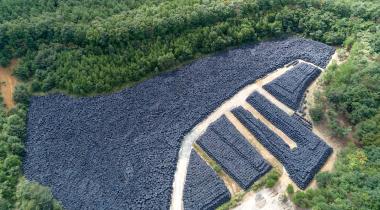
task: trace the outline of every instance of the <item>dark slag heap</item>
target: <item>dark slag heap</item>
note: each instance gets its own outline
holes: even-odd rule
[[[302,59],[320,66],[325,67],[335,49],[321,43],[304,39],[292,38],[284,40],[265,42],[252,46],[228,51],[214,56],[200,59],[173,72],[165,73],[134,86],[113,94],[91,97],[76,98],[59,94],[32,97],[28,114],[27,131],[23,169],[27,178],[51,187],[54,196],[61,201],[65,209],[146,209],[169,208],[177,157],[183,136],[223,102],[245,86],[293,60]]]
[[[280,101],[288,106],[294,110],[297,110],[300,106],[304,95],[306,90],[309,86],[320,74],[321,70],[316,67],[309,64],[304,63],[300,63],[282,75],[263,87],[266,90],[274,96]]]
[[[195,151],[192,151],[188,168],[185,185],[183,203],[184,201],[184,209],[187,210],[199,209],[210,210],[215,209],[222,204],[228,201],[231,196],[228,190],[221,179],[217,175],[199,156]]]
[[[272,168],[256,150],[239,132],[228,120],[224,115],[211,125],[210,125],[205,134],[201,136],[199,140],[197,140],[197,144],[210,156],[245,190],[249,188],[252,184],[266,173]]]
[[[297,144],[297,148],[291,150],[287,144],[274,133],[268,129],[265,125],[260,122],[248,113],[244,113],[244,109],[240,108],[232,112],[237,115],[237,117],[250,131],[256,135],[258,140],[284,165],[289,175],[299,188],[305,189],[319,170],[323,165],[331,154],[333,149],[326,144],[326,143],[300,122],[287,114],[256,91],[250,96],[248,97],[247,102],[251,105],[276,127],[282,131]]]

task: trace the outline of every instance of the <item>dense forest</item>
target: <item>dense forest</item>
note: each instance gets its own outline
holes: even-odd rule
[[[255,43],[263,40],[295,35],[306,37],[336,46],[343,46],[349,53],[346,63],[331,66],[323,80],[323,87],[318,95],[321,100],[310,111],[315,122],[327,122],[332,133],[344,141],[348,141],[346,135],[353,135],[354,141],[341,153],[333,173],[320,173],[317,178],[319,189],[296,193],[291,197],[298,206],[319,209],[380,209],[380,84],[380,3],[375,0],[360,1],[348,0],[175,0],[168,1],[158,0],[87,0],[83,1],[75,0],[2,0],[0,4],[0,64],[5,67],[12,58],[19,58],[19,64],[14,74],[25,84],[17,88],[15,95],[17,107],[9,111],[0,108],[0,209],[60,209],[59,205],[52,197],[48,189],[23,179],[21,169],[21,162],[29,91],[38,94],[54,91],[59,91],[77,95],[88,95],[110,92],[130,85],[204,55],[247,43]]]
[[[4,3],[0,28],[0,54],[1,64],[6,65],[12,57],[23,57],[16,74],[19,78],[30,82],[34,92],[59,90],[78,95],[107,92],[132,84],[150,75],[173,68],[181,63],[198,57],[203,54],[211,53],[228,47],[296,33],[333,45],[342,44],[346,37],[359,31],[366,30],[376,31],[376,21],[379,17],[379,6],[371,2],[346,4],[342,1],[327,1],[322,4],[318,1],[292,1],[280,0],[276,1],[260,0],[236,1],[201,1],[197,0],[185,1],[180,0],[146,4],[142,2],[90,0],[86,1],[49,1],[41,5],[38,1],[24,1],[18,0],[7,5]],[[27,12],[9,9],[11,7],[28,7]]]

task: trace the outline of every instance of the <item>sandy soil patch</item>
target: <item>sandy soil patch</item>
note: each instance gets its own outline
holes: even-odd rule
[[[14,107],[15,106],[15,102],[13,100],[13,92],[15,87],[18,82],[14,76],[12,76],[12,73],[15,68],[17,64],[17,60],[13,59],[8,67],[1,67],[0,65],[0,86],[1,96],[3,97],[5,106],[9,109]]]
[[[281,200],[282,194],[278,193],[280,191],[276,189],[270,189],[266,188],[258,192],[249,192],[246,194],[246,198],[241,205],[233,209],[236,210],[246,210],[250,209],[263,210],[286,210],[295,209],[294,205],[288,200],[285,201],[285,202]]]

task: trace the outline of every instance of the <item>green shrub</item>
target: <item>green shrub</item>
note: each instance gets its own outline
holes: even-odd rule
[[[313,200],[316,196],[316,191],[309,189],[305,191],[297,191],[297,192],[293,194],[292,199],[293,203],[297,205],[299,207],[304,208],[308,208],[312,207],[313,203]]]
[[[330,130],[331,134],[339,138],[343,138],[347,136],[347,134],[352,130],[348,127],[346,127],[339,122],[338,120],[338,116],[337,112],[333,110],[329,110],[327,113],[328,117],[328,127]]]
[[[27,104],[25,105],[29,104],[30,98],[31,95],[27,86],[23,84],[19,84],[21,85],[16,86],[14,93],[13,98],[16,103]]]
[[[223,171],[222,170],[221,166],[215,163],[211,165],[213,166],[212,167],[214,171],[218,174],[219,174]]]
[[[217,210],[228,210],[233,208],[237,206],[242,200],[245,194],[244,192],[240,192],[238,193],[234,196],[231,199],[231,200],[217,208]]]
[[[349,36],[351,37],[347,37],[343,44],[346,49],[349,50],[350,50],[355,42],[355,37]]]
[[[33,92],[37,92],[41,91],[41,83],[37,81],[33,81],[31,84],[31,91]]]
[[[316,178],[318,186],[319,187],[325,187],[332,181],[331,178],[332,180],[332,175],[329,173],[325,172],[321,172],[317,174]]]
[[[288,185],[286,190],[289,195],[293,195],[294,193],[294,188],[292,184],[290,184]]]
[[[380,146],[380,108],[377,114],[371,118],[359,123],[356,127],[355,137],[357,137],[362,144],[366,146],[374,145],[375,146]]]
[[[63,209],[59,203],[53,198],[52,194],[49,189],[49,188],[42,186],[37,183],[28,181],[23,178],[17,186],[16,196],[17,200],[16,207],[17,209],[28,210],[59,210]]]
[[[311,207],[311,203],[310,202],[307,198],[305,193],[301,191],[299,191],[295,193],[292,198],[293,203],[298,206],[302,208],[309,208]]]
[[[322,105],[318,104],[311,108],[309,112],[310,116],[313,121],[318,123],[319,122],[323,120],[324,118],[324,110]]]
[[[265,181],[265,186],[269,188],[272,188],[277,182],[280,176],[280,172],[279,174],[276,170],[271,170],[268,175]]]

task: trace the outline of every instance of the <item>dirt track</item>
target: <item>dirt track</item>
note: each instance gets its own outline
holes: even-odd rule
[[[288,144],[291,149],[297,147],[297,144],[285,134],[279,129],[275,126],[268,120],[255,109],[250,105],[251,104],[246,103],[242,105],[244,106],[243,107],[251,113],[254,117],[258,119],[282,139],[284,142]]]
[[[15,105],[14,101],[13,100],[13,95],[14,87],[16,86],[17,82],[16,78],[12,75],[12,73],[17,64],[17,60],[12,60],[10,66],[6,67],[5,68],[0,66],[0,86],[1,96],[3,97],[5,106],[9,109],[14,107]]]

